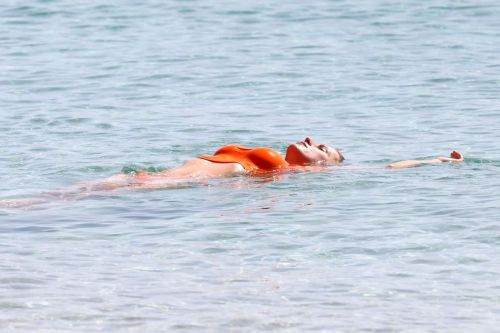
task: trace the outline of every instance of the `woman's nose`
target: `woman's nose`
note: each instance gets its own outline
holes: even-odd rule
[[[304,139],[304,143],[305,142],[309,145],[314,145],[314,141],[309,137],[307,137]]]

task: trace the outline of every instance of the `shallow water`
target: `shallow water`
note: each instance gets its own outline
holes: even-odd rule
[[[457,148],[466,156],[465,164],[433,166],[397,171],[372,168],[286,175],[273,181],[243,177],[228,178],[179,189],[98,195],[79,201],[55,202],[28,210],[0,211],[0,331],[5,332],[124,332],[274,331],[293,332],[388,332],[495,332],[500,323],[499,204],[500,138],[499,90],[500,5],[493,1],[448,1],[405,4],[387,1],[254,1],[250,4],[225,1],[116,1],[112,4],[96,1],[10,1],[0,4],[0,161],[2,198],[24,197],[83,181],[106,177],[128,166],[173,167],[196,155],[210,153],[226,143],[268,146],[280,150],[307,135],[344,149],[348,165],[377,166],[399,159],[445,155]]]

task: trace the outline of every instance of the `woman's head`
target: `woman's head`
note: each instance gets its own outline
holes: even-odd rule
[[[338,149],[322,144],[316,144],[311,138],[307,137],[304,140],[288,146],[285,159],[288,163],[298,165],[330,164],[336,164],[343,161],[344,157]]]

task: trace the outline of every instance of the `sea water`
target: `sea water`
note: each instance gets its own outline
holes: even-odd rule
[[[497,1],[274,1],[125,1],[13,0],[0,2],[0,198],[21,198],[118,173],[125,167],[168,168],[229,143],[271,147],[283,153],[287,145],[308,136],[343,149],[349,169],[330,168],[327,172],[291,174],[270,178],[231,177],[168,190],[99,194],[80,201],[58,201],[23,210],[0,211],[0,332],[496,332],[500,324],[500,143],[500,6]],[[465,154],[464,164],[429,166],[397,171],[378,168],[391,161],[448,155],[454,148]]]

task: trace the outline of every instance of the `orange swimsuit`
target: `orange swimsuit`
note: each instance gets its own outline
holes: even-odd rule
[[[217,163],[238,163],[243,166],[244,169],[254,174],[264,172],[275,171],[289,166],[288,162],[277,152],[270,148],[258,147],[260,148],[251,148],[235,145],[228,145],[221,148],[212,156],[200,156],[199,158]]]

